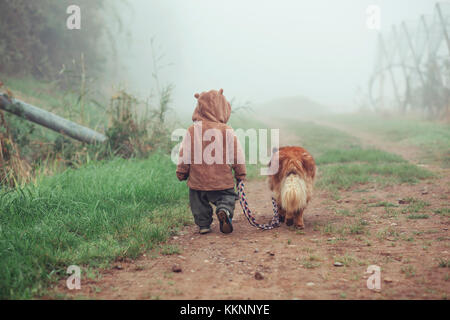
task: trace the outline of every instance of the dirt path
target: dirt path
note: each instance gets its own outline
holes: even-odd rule
[[[271,231],[258,230],[248,225],[237,202],[234,223],[234,232],[230,235],[221,234],[215,219],[212,234],[200,236],[195,226],[186,227],[181,233],[170,240],[169,244],[179,248],[181,253],[167,256],[161,255],[155,250],[135,261],[116,263],[116,268],[102,272],[100,279],[94,280],[82,279],[82,289],[75,293],[67,291],[63,280],[56,291],[71,297],[78,296],[94,299],[412,299],[441,299],[450,296],[449,269],[441,264],[449,261],[449,218],[442,215],[430,214],[429,219],[415,220],[406,219],[406,215],[393,215],[385,207],[370,206],[381,201],[388,201],[397,205],[399,199],[411,197],[425,201],[430,204],[428,211],[448,206],[449,193],[448,186],[449,180],[447,175],[438,181],[427,181],[414,185],[391,186],[380,190],[368,185],[364,191],[353,190],[342,192],[340,200],[335,200],[325,191],[318,190],[305,215],[305,230],[300,231],[284,226]],[[260,222],[268,222],[271,218],[270,194],[264,180],[249,181],[246,187],[250,205]],[[367,285],[367,265],[381,266],[381,290],[368,290]],[[369,144],[397,153],[401,150],[393,146],[380,145],[373,137],[357,135]],[[408,159],[414,160],[412,151],[407,155],[406,149],[400,153]],[[173,272],[173,266],[179,267],[182,272]],[[351,229],[358,225],[362,231]],[[394,208],[399,210],[408,203]],[[335,262],[340,262],[342,266],[335,266]],[[263,277],[254,277],[258,273]]]

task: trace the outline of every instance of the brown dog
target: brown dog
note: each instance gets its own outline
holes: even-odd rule
[[[279,163],[278,171],[273,175],[269,175],[269,186],[279,207],[280,221],[285,222],[289,227],[294,223],[296,227],[304,229],[303,213],[312,196],[313,190],[314,180],[316,173],[316,167],[314,159],[304,148],[298,147],[281,147],[272,157],[270,167],[275,157],[278,157]]]

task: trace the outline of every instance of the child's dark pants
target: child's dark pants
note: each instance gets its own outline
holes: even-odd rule
[[[216,213],[222,209],[226,209],[230,214],[231,219],[234,213],[235,205],[235,201],[239,199],[235,192],[234,188],[231,189],[216,191],[203,191],[190,189],[189,195],[191,211],[192,211],[196,225],[200,227],[209,227],[213,220],[213,209],[209,203],[213,203],[216,207]]]

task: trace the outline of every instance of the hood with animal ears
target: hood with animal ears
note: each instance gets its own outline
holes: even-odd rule
[[[211,90],[200,94],[196,93],[195,97],[198,101],[197,106],[193,114],[192,119],[194,121],[208,121],[217,122],[225,124],[227,123],[230,117],[231,113],[231,106],[223,94],[223,89],[218,90]]]

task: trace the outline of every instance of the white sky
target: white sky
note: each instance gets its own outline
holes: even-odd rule
[[[248,100],[256,104],[278,97],[301,95],[331,106],[352,107],[357,87],[365,89],[374,63],[377,33],[366,27],[366,8],[373,4],[381,6],[381,30],[389,30],[393,24],[397,24],[404,20],[416,20],[423,14],[433,13],[434,0],[227,0],[130,0],[135,12],[130,25],[134,45],[125,53],[129,87],[138,89],[142,96],[147,96],[153,84],[151,75],[152,71],[150,38],[155,35],[160,54],[165,53],[164,61],[173,65],[163,70],[160,75],[165,81],[175,84],[174,108],[181,111],[191,110],[195,102],[192,94],[206,90],[224,88],[227,98],[235,97],[240,101]]]

